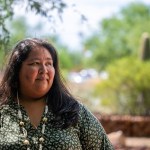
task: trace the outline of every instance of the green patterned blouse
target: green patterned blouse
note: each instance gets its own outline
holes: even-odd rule
[[[49,111],[47,114],[48,121],[46,125],[44,136],[43,150],[114,150],[103,128],[97,119],[88,111],[86,107],[81,104],[80,105],[79,120],[77,125],[75,126],[77,127],[70,127],[66,129],[61,129],[57,127],[52,122],[52,120],[56,117],[53,113]],[[27,150],[27,146],[23,144],[24,137],[22,135],[20,131],[19,121],[18,116],[18,106],[16,102],[11,102],[6,105],[1,107],[0,110],[0,150]],[[30,150],[37,150],[39,149],[39,145],[38,140],[40,136],[42,127],[42,120],[36,130],[31,124],[26,112],[22,106],[21,105],[21,109],[25,123],[25,127],[27,131],[28,135],[28,138],[30,142]]]

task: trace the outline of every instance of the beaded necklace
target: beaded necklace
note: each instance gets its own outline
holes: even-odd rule
[[[23,136],[24,137],[23,144],[27,146],[27,150],[30,150],[30,142],[28,138],[28,134],[26,129],[25,128],[25,123],[24,123],[21,111],[20,106],[19,100],[18,93],[17,94],[18,109],[18,116],[20,123],[19,121],[19,125],[21,129]],[[43,146],[44,145],[42,145],[44,141],[44,136],[43,138],[44,134],[46,125],[47,120],[48,120],[46,116],[46,115],[48,111],[48,105],[46,105],[45,108],[44,113],[44,117],[42,119],[43,124],[42,125],[42,131],[41,129],[42,136],[38,139],[39,145],[39,150],[42,150]],[[37,129],[36,125],[35,128]]]

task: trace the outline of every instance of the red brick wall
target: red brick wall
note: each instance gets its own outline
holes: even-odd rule
[[[97,113],[95,113],[95,115],[100,121],[107,133],[116,132],[114,131],[122,130],[125,136],[129,136],[134,137],[134,136],[139,137],[150,137],[150,115],[149,117],[135,116],[125,116],[109,115],[101,115]]]

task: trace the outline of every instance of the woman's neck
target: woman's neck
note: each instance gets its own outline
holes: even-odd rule
[[[20,99],[20,102],[19,102],[25,109],[30,119],[32,125],[36,127],[39,125],[42,115],[43,114],[46,103],[46,101],[43,97],[42,99],[35,99],[37,100],[29,99],[31,100]]]
[[[20,98],[19,101],[20,104],[24,106],[31,105],[45,105],[46,103],[46,102],[45,98],[33,99]]]

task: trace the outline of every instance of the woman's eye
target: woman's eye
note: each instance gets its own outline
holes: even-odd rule
[[[46,62],[46,65],[51,66],[53,66],[53,63],[52,62],[48,62],[47,64]]]
[[[41,65],[43,64],[39,62],[33,62],[28,65],[38,66],[36,65]],[[53,63],[52,62],[48,62],[42,65],[48,66],[53,66]]]
[[[32,62],[34,63],[31,63],[31,65],[38,65],[40,63],[36,62]]]

